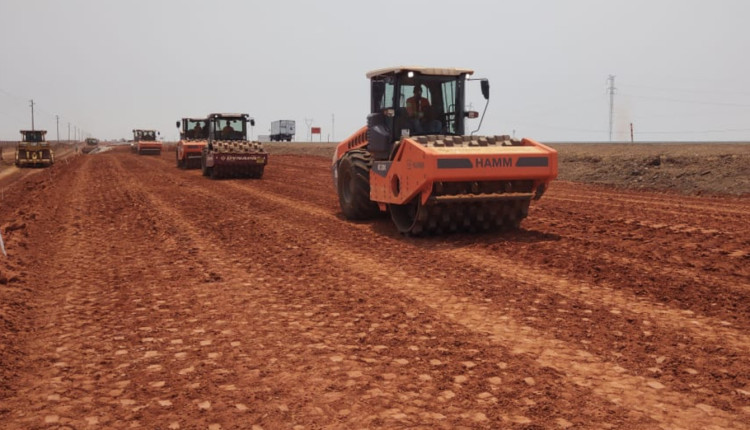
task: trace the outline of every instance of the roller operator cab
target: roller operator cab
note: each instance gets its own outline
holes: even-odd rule
[[[17,145],[15,155],[15,165],[19,167],[47,167],[54,164],[54,154],[49,142],[46,141],[46,130],[20,130],[22,137],[21,141]]]
[[[182,118],[182,120],[176,122],[177,127],[180,131],[180,140],[176,146],[176,164],[178,168],[188,169],[201,167],[202,150],[206,146],[208,137],[208,120],[205,118]]]
[[[133,130],[134,135],[133,150],[140,155],[160,155],[162,150],[162,143],[156,139],[160,132],[154,130],[138,129]]]
[[[207,144],[203,147],[201,155],[201,166],[203,175],[213,179],[224,177],[246,177],[259,179],[263,175],[265,166],[268,162],[268,154],[264,149],[261,143],[257,141],[251,141],[247,139],[248,126],[254,126],[255,122],[248,114],[240,113],[214,113],[207,116],[208,129]]]
[[[478,112],[466,110],[466,88],[473,85],[472,70],[448,68],[394,67],[367,72],[371,87],[370,113],[367,117],[367,125],[339,144],[333,157],[332,173],[342,212],[346,218],[354,220],[371,218],[387,210],[399,232],[412,235],[420,235],[459,231],[483,231],[503,229],[517,229],[528,213],[530,201],[541,197],[551,181],[557,176],[557,151],[531,139],[514,139],[507,136],[477,136],[467,132],[467,119],[479,118]],[[489,81],[477,78],[482,95],[489,103]]]

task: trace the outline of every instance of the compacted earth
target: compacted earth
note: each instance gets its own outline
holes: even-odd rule
[[[68,154],[50,168],[18,171],[7,163],[0,165],[0,228],[5,250],[0,259],[0,427],[10,429],[146,428],[151,429],[500,429],[750,429],[750,199],[747,188],[747,145],[696,157],[715,157],[699,168],[688,153],[614,153],[595,146],[561,148],[560,178],[532,208],[520,231],[417,238],[400,236],[388,218],[352,223],[342,217],[329,173],[330,146],[317,153],[269,144],[272,154],[263,179],[209,180],[198,171],[176,169],[172,152],[142,157],[122,148],[93,155]]]

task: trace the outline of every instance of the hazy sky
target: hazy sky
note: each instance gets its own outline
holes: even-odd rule
[[[392,1],[322,0],[316,1],[70,0],[0,0],[0,140],[16,140],[19,129],[31,128],[30,99],[36,102],[35,128],[49,130],[49,139],[56,139],[55,114],[60,116],[60,138],[67,138],[67,123],[101,139],[130,138],[132,128],[157,128],[167,140],[177,139],[175,121],[184,116],[200,116],[212,112],[247,112],[257,120],[253,135],[267,134],[272,120],[293,118],[297,123],[297,140],[306,140],[306,118],[322,129],[322,140],[341,140],[363,125],[369,108],[369,84],[364,74],[369,70],[398,65],[471,68],[491,82],[491,98],[480,134],[513,134],[545,141],[605,141],[609,139],[609,98],[606,78],[615,74],[615,140],[629,140],[629,123],[633,123],[636,140],[750,140],[750,0],[656,0]],[[482,111],[484,104],[477,82],[467,86],[472,109]]]

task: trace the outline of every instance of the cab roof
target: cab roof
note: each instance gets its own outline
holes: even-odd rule
[[[369,79],[376,76],[391,74],[398,74],[402,72],[413,71],[425,75],[450,76],[458,76],[462,74],[472,75],[474,71],[470,69],[454,68],[438,68],[415,66],[397,66],[393,67],[385,68],[374,70],[366,73],[366,77]]]
[[[47,131],[45,130],[20,130],[20,133],[26,134],[27,133],[39,133],[46,134]]]
[[[212,113],[208,115],[208,118],[217,118],[221,117],[232,118],[249,118],[249,114],[245,113]]]

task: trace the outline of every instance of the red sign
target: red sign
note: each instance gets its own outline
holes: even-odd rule
[[[311,134],[321,134],[321,128],[319,127],[311,127]]]

